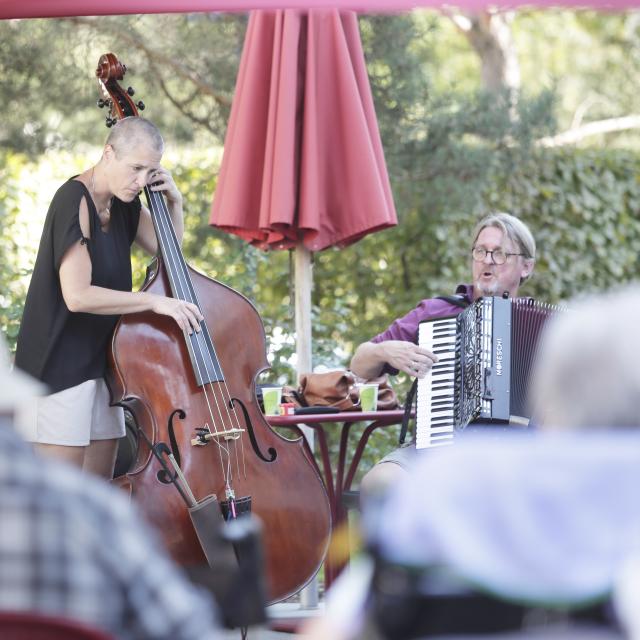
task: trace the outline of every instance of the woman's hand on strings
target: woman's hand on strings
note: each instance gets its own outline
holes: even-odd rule
[[[159,168],[152,173],[149,183],[149,187],[151,191],[158,191],[163,193],[167,199],[168,204],[182,204],[182,196],[176,185],[171,173],[163,167],[157,167]]]
[[[155,313],[172,317],[183,331],[187,331],[190,334],[201,331],[201,327],[200,323],[205,319],[197,305],[189,302],[169,297],[161,296],[157,296],[157,300],[155,300],[152,309]]]
[[[148,180],[148,187],[151,192],[164,194],[174,230],[179,243],[181,244],[184,230],[183,211],[183,198],[175,183],[171,173],[163,167],[159,166],[150,173]],[[136,241],[149,255],[155,255],[158,250],[156,233],[150,211],[143,205],[141,209]]]

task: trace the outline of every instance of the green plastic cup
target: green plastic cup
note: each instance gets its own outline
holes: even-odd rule
[[[280,405],[281,401],[282,387],[263,387],[262,391],[264,407],[266,415],[280,415]]]
[[[367,384],[369,383],[359,385],[360,398],[361,408],[363,412],[377,411],[378,389],[378,384]]]

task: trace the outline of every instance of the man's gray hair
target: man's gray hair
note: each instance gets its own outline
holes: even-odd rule
[[[476,241],[482,230],[488,227],[495,227],[501,230],[505,237],[509,238],[523,255],[523,259],[528,260],[535,260],[536,252],[536,247],[535,240],[528,226],[518,218],[508,213],[502,212],[491,212],[479,221],[474,231],[472,246],[475,246]],[[520,284],[528,280],[531,274],[520,279]]]
[[[534,412],[534,420],[550,428],[611,427],[640,427],[640,341],[638,337],[638,319],[640,315],[640,284],[612,292],[596,295],[570,305],[570,311],[556,316],[546,328],[532,378],[531,405]]]
[[[474,231],[473,238],[473,246],[484,227],[495,227],[501,230],[518,248],[520,252],[524,254],[524,259],[535,259],[536,253],[536,246],[535,241],[531,232],[527,225],[518,218],[508,213],[502,212],[492,212],[479,221]]]
[[[114,125],[109,134],[105,144],[111,146],[117,155],[125,153],[127,149],[132,149],[139,145],[146,144],[150,145],[154,150],[162,154],[164,150],[164,141],[157,127],[148,119],[136,116],[131,116],[120,120]]]

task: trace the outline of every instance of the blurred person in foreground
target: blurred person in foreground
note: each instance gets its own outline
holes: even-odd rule
[[[179,299],[143,291],[132,292],[131,247],[135,243],[151,256],[157,254],[158,244],[150,211],[140,202],[139,193],[145,187],[164,198],[178,241],[182,239],[183,225],[182,197],[169,171],[161,165],[164,148],[162,136],[153,123],[141,117],[128,117],[117,122],[111,129],[98,162],[65,182],[56,192],[49,207],[27,296],[16,348],[16,366],[48,385],[49,394],[37,401],[37,416],[21,433],[41,453],[71,462],[88,471],[110,479],[113,475],[118,439],[126,434],[123,407],[111,406],[109,392],[104,379],[109,341],[120,315],[148,311],[172,318],[184,332],[200,331],[201,312],[196,305]]]
[[[571,311],[554,319],[545,334],[543,350],[534,370],[531,403],[541,429],[551,431],[561,430],[614,428],[634,431],[640,429],[640,340],[638,334],[640,311],[640,284],[636,283],[610,292],[588,297],[570,304]],[[629,638],[640,639],[640,544],[634,552],[630,553],[616,579],[615,600],[619,616]],[[630,533],[640,539],[640,530]]]
[[[10,372],[5,343],[0,335],[0,610],[23,611],[65,618],[99,628],[121,640],[212,640],[220,637],[216,624],[215,606],[211,599],[190,584],[156,541],[155,535],[138,518],[126,497],[100,479],[86,476],[74,466],[38,456],[15,432],[13,423],[24,415],[26,406],[42,391],[41,385],[19,371]]]
[[[393,494],[365,504],[362,521],[368,551],[328,594],[327,616],[307,634],[314,638],[405,638],[513,632],[517,637],[592,638],[640,638],[640,501],[637,496],[640,483],[640,345],[637,335],[640,310],[640,287],[636,286],[570,303],[570,311],[553,318],[546,328],[534,372],[531,400],[540,429],[535,432],[507,434],[498,440],[477,433],[425,459],[419,458]]]
[[[578,429],[594,427],[640,427],[640,338],[638,328],[640,324],[640,284],[576,300],[569,305],[569,311],[554,318],[545,333],[544,340],[532,377],[531,403],[537,424],[552,429]]]
[[[535,262],[536,246],[532,233],[524,222],[509,213],[497,212],[488,215],[480,220],[473,231],[470,253],[472,283],[459,285],[454,296],[446,296],[422,300],[414,309],[404,316],[395,320],[386,330],[358,347],[351,361],[350,368],[358,377],[369,379],[387,373],[393,376],[400,371],[421,379],[437,360],[437,356],[429,351],[418,346],[418,327],[422,321],[459,314],[467,306],[484,296],[500,296],[517,297],[520,287],[532,274]],[[364,497],[379,486],[389,486],[401,478],[416,454],[415,441],[395,450],[385,457],[366,474],[361,483],[361,491]]]

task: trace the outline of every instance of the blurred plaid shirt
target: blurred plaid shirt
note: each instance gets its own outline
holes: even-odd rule
[[[8,420],[0,420],[0,609],[27,610],[73,618],[103,629],[120,639],[208,640],[219,637],[215,623],[215,606],[209,597],[192,586],[160,549],[153,532],[141,523],[125,496],[104,482],[67,466],[39,458],[14,432]]]

